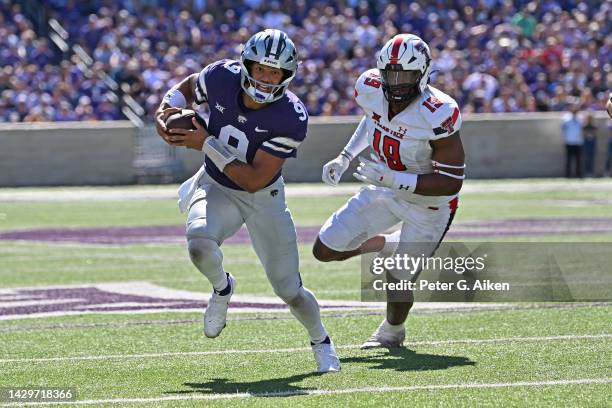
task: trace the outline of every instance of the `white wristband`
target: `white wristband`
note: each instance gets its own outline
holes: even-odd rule
[[[227,149],[225,145],[213,136],[208,136],[203,145],[203,151],[206,156],[211,160],[222,173],[225,167],[225,166],[235,160],[237,156]]]
[[[393,185],[393,189],[405,191],[409,193],[413,193],[417,185],[418,175],[416,174],[400,172],[395,172],[394,176]]]
[[[167,103],[170,107],[177,107],[184,108],[188,105],[185,97],[180,90],[175,88],[171,88],[165,95],[162,101],[163,103]]]
[[[346,149],[342,151],[339,156],[341,156],[345,158],[349,161],[349,164],[353,159],[354,158]]]

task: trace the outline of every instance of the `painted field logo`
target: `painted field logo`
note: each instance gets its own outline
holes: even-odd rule
[[[206,307],[209,294],[166,288],[147,282],[123,282],[86,285],[0,289],[0,320],[63,315],[75,315],[97,313],[139,313],[201,311]],[[256,312],[289,311],[280,299],[273,297],[251,297],[238,295],[233,297],[230,312]],[[375,306],[353,301],[321,301],[321,307],[327,309],[371,309]]]

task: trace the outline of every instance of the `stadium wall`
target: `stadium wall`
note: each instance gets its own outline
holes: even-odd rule
[[[134,139],[136,128],[128,121],[110,121],[106,122],[73,122],[0,124],[0,186],[102,185],[129,184],[135,182],[134,161]]]
[[[129,184],[137,181],[134,165],[134,145],[138,130],[128,121],[77,123],[0,124],[0,186],[93,185]],[[564,173],[565,150],[560,128],[563,113],[543,113],[535,114],[472,115],[465,117],[461,133],[466,152],[467,172],[469,178],[561,177]],[[309,124],[309,135],[298,151],[298,159],[289,159],[283,171],[286,181],[320,181],[321,166],[340,151],[358,123],[359,117],[312,117]],[[595,173],[602,174],[609,130],[606,125],[607,117],[602,111],[595,116],[598,129],[598,148]],[[201,153],[180,148],[175,156],[181,164],[182,173],[176,177],[181,181],[195,172],[201,163]],[[353,179],[348,171],[345,180]]]
[[[466,154],[466,172],[469,178],[516,178],[539,177],[563,177],[565,169],[565,149],[561,129],[562,113],[536,113],[532,114],[475,114],[465,117],[460,131]],[[298,150],[298,158],[287,160],[283,170],[283,175],[287,181],[320,181],[322,166],[337,155],[348,141],[361,117],[310,117],[309,122],[309,134]],[[596,163],[596,174],[601,174],[605,163],[608,129],[606,125],[607,115],[603,111],[595,116],[598,129],[598,147]],[[184,150],[178,153],[188,173],[192,175],[199,166],[200,154]],[[352,171],[347,171],[342,180],[353,180]],[[357,165],[353,162],[351,170]]]

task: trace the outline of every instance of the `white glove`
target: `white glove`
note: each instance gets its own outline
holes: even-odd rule
[[[341,154],[339,156],[325,164],[323,167],[322,176],[322,181],[327,184],[331,186],[337,186],[343,174],[349,166],[350,161],[347,157]]]
[[[377,162],[360,157],[360,162],[353,176],[357,179],[367,184],[372,184],[387,187],[392,187],[394,183],[394,172],[388,168],[385,163]]]
[[[397,190],[404,190],[409,193],[413,193],[416,187],[418,178],[417,174],[390,170],[386,164],[381,162],[368,160],[360,157],[360,163],[353,175],[356,179],[368,184],[372,184],[380,186],[387,187]]]

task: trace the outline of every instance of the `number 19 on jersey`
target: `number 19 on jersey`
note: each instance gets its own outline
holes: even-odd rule
[[[380,160],[385,162],[391,170],[400,171],[405,171],[406,169],[405,165],[401,162],[400,151],[400,141],[387,135],[383,135],[379,129],[375,129],[374,132],[373,143],[373,147]]]

